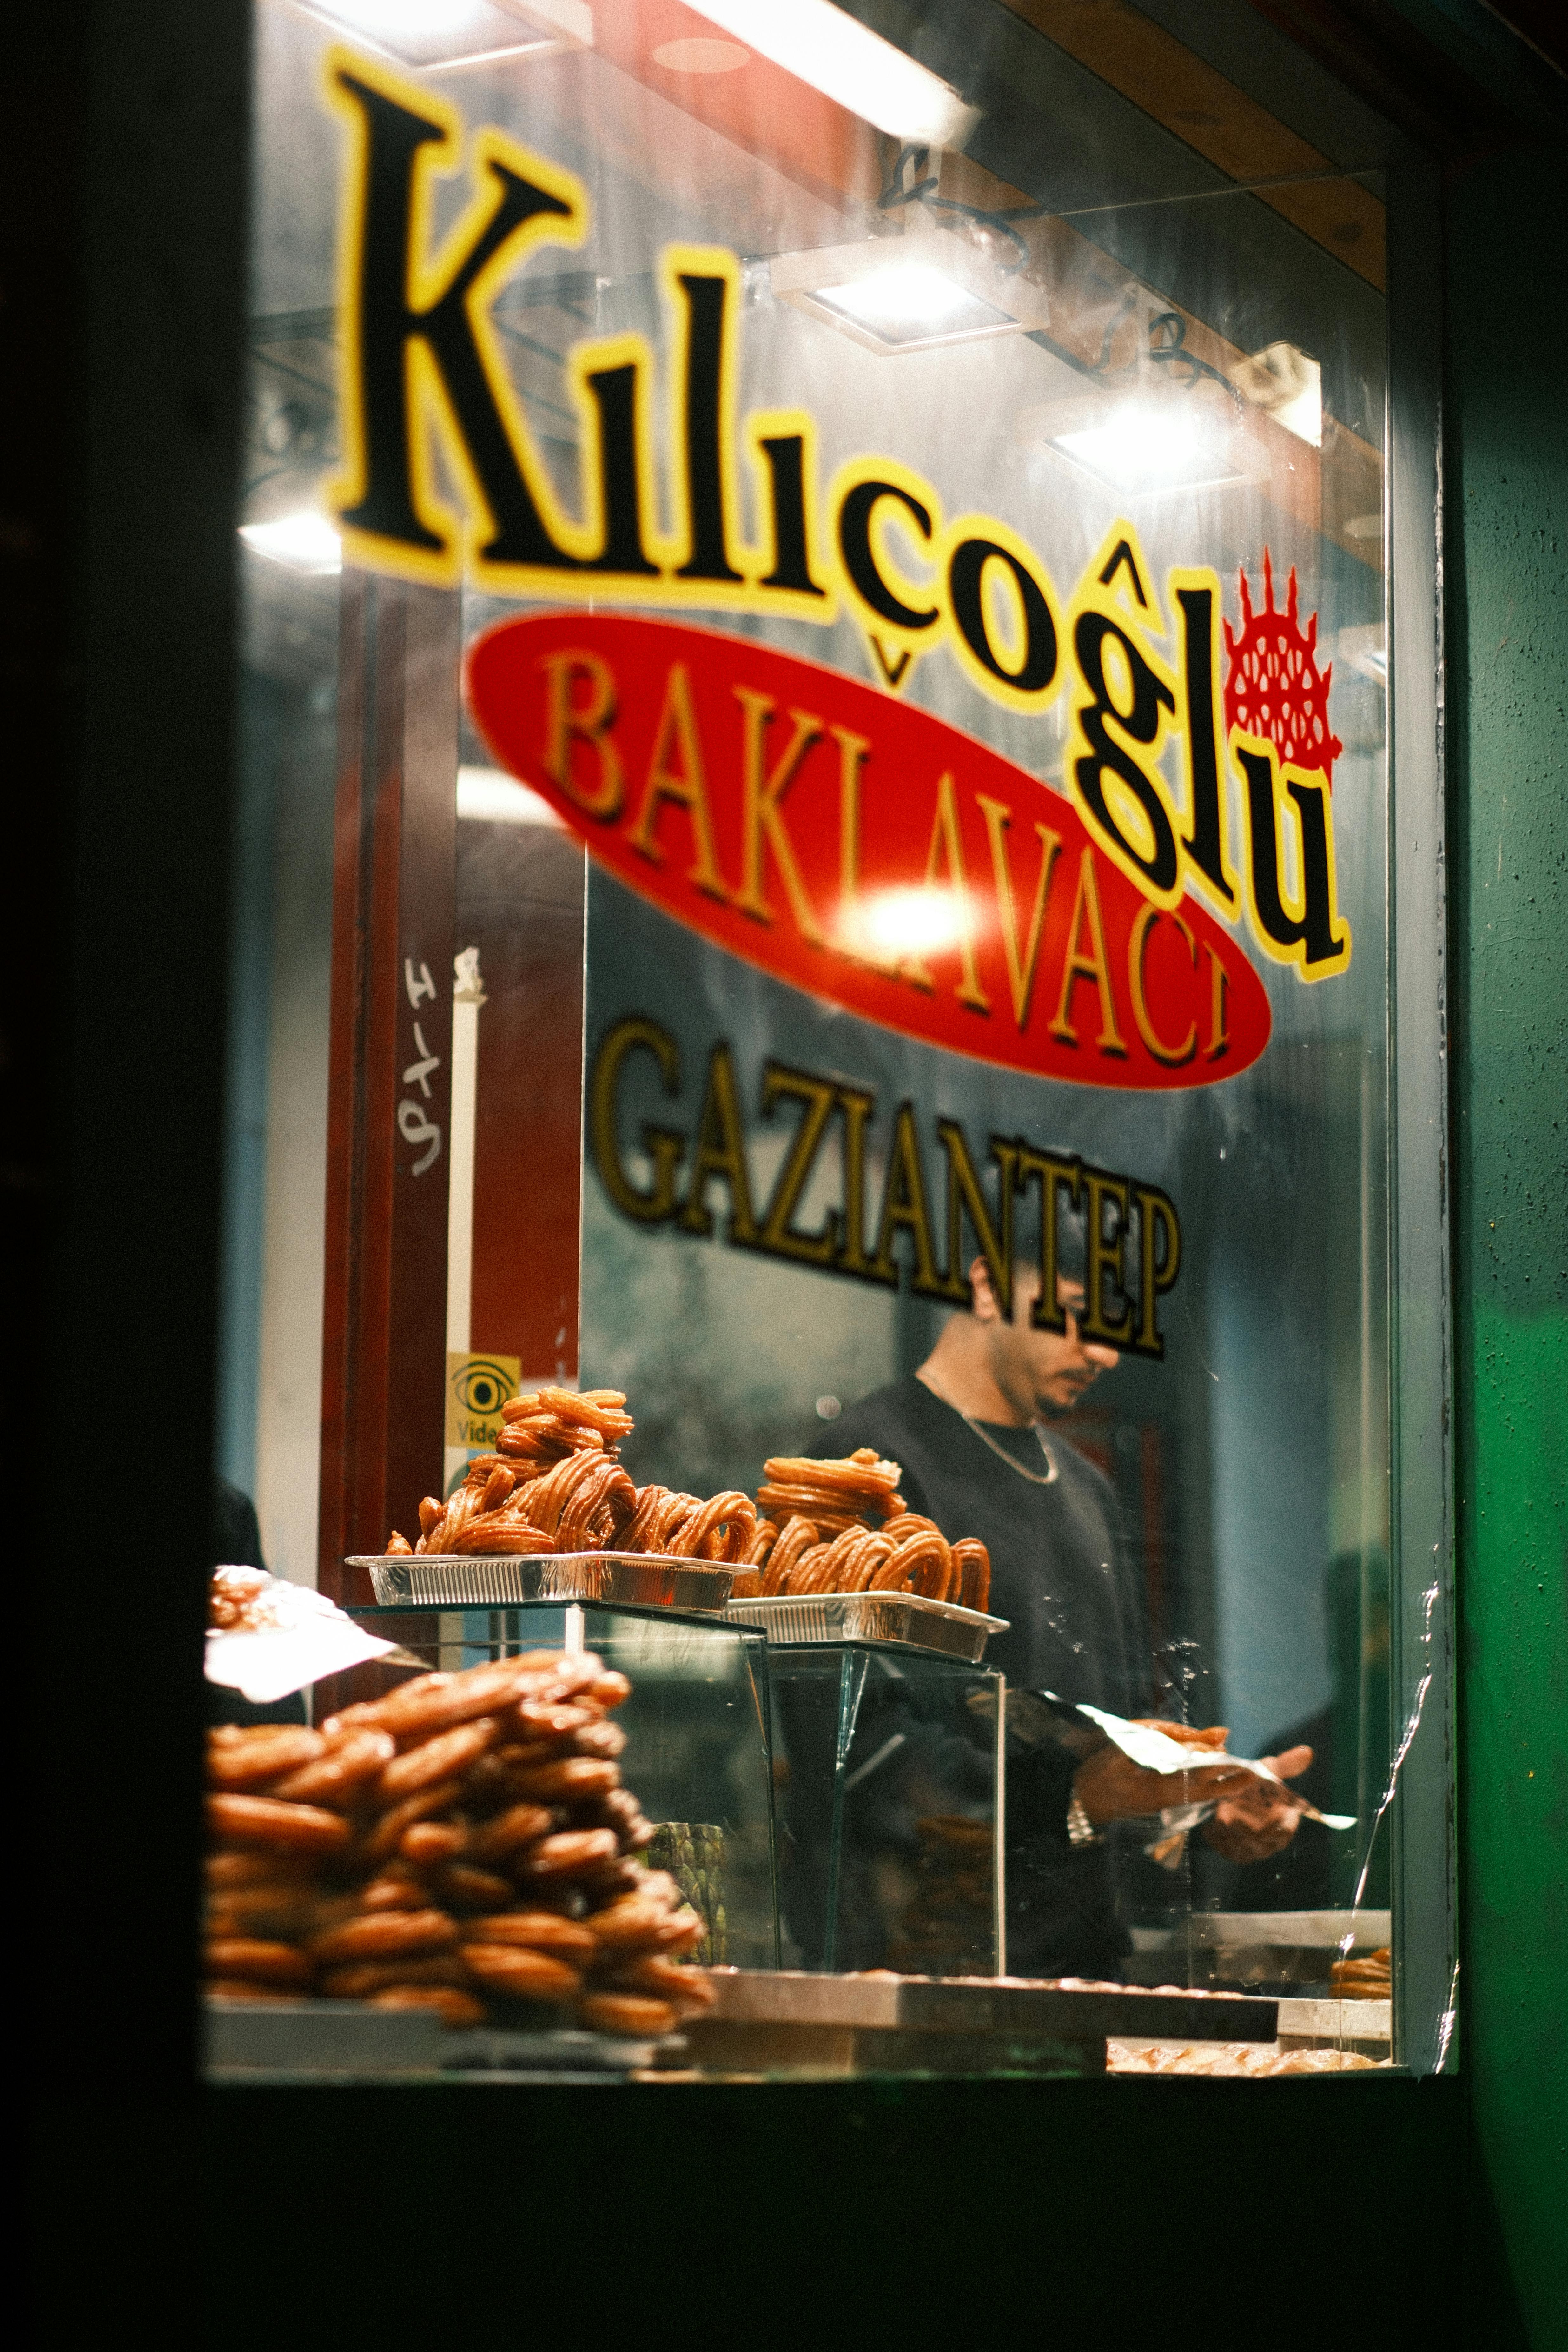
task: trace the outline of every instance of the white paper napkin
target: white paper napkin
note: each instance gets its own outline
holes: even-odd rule
[[[321,1593],[274,1577],[254,1605],[272,1621],[262,1629],[208,1630],[205,1670],[207,1680],[237,1689],[252,1704],[269,1704],[305,1688],[322,1677],[392,1652],[398,1645],[366,1633]]]
[[[1355,1817],[1323,1813],[1260,1761],[1232,1757],[1226,1752],[1191,1748],[1164,1733],[1081,1702],[1076,1710],[1099,1725],[1116,1746],[1140,1767],[1165,1776],[1226,1765],[1247,1771],[1279,1788],[1300,1812],[1331,1829],[1344,1830],[1355,1826]]]

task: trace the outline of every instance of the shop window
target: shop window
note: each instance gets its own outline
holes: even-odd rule
[[[251,372],[244,513],[243,793],[221,1463],[259,1522],[215,1650],[214,2067],[668,2071],[1342,2071],[1433,2060],[1444,1954],[1400,2004],[1402,1887],[1446,1887],[1447,1859],[1402,1829],[1402,1780],[1426,1692],[1410,1628],[1430,1574],[1402,1549],[1393,1295],[1400,1094],[1391,1052],[1389,392],[1384,177],[1357,115],[1310,141],[1254,58],[1239,79],[1147,14],[1049,5],[685,7],[671,0],[501,0],[472,8],[264,0],[257,12]]]

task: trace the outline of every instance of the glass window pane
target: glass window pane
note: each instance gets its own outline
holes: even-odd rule
[[[626,1531],[735,1573],[732,1624],[773,1622],[770,1683],[773,1835],[776,1924],[785,1965],[1255,1991],[1292,2003],[1252,2072],[1304,2048],[1375,2062],[1390,2054],[1389,950],[1384,182],[1361,115],[1301,123],[1289,91],[1240,87],[1159,19],[1046,5],[695,10],[549,0],[454,9],[265,0],[258,10],[251,401],[241,545],[246,658],[222,1471],[257,1504],[267,1566],[354,1608],[421,1594],[356,1567],[397,1537],[427,1558],[614,1549]],[[502,1406],[542,1387],[625,1391],[627,1490],[530,1542]],[[727,1820],[694,1696],[690,1801],[650,1764],[670,1833]],[[653,1489],[740,1499],[745,1520],[660,1518]],[[530,1610],[524,1583],[426,1592]]]

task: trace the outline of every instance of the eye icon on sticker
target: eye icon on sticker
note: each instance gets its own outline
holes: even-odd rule
[[[516,1373],[496,1360],[470,1357],[464,1361],[454,1381],[455,1400],[462,1411],[482,1419],[493,1418],[516,1390]]]
[[[468,1451],[492,1447],[500,1433],[503,1404],[519,1392],[521,1365],[518,1358],[455,1352],[448,1353],[445,1441],[447,1447]]]

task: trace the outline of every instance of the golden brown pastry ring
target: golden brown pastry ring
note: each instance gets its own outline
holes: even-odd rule
[[[558,1546],[563,1552],[615,1548],[616,1538],[631,1521],[636,1510],[636,1491],[626,1472],[619,1464],[603,1460],[575,1484],[570,1500],[561,1515],[556,1532]]]
[[[746,1566],[761,1569],[764,1567],[781,1532],[779,1525],[765,1517],[759,1517],[743,1557]]]
[[[989,1608],[991,1565],[987,1547],[977,1538],[962,1538],[952,1546],[952,1560],[962,1579],[958,1596],[960,1605],[982,1612]]]
[[[675,1535],[679,1549],[686,1556],[720,1561],[734,1561],[742,1558],[755,1524],[755,1507],[746,1495],[731,1489],[699,1504],[679,1524]]]
[[[954,1598],[960,1578],[954,1574],[952,1549],[935,1522],[923,1515],[906,1512],[886,1522],[882,1532],[892,1538],[900,1549],[920,1538],[925,1539],[925,1551],[929,1554],[934,1538],[937,1565],[933,1568],[924,1554],[919,1556],[913,1589],[926,1598],[946,1601]]]
[[[489,1554],[521,1557],[552,1552],[555,1548],[552,1538],[535,1528],[515,1509],[484,1514],[469,1519],[456,1536],[447,1540],[442,1548],[449,1554],[459,1556]]]
[[[816,1524],[799,1514],[786,1520],[771,1551],[763,1579],[763,1591],[764,1597],[773,1597],[786,1591],[787,1582],[797,1563],[820,1540]]]

